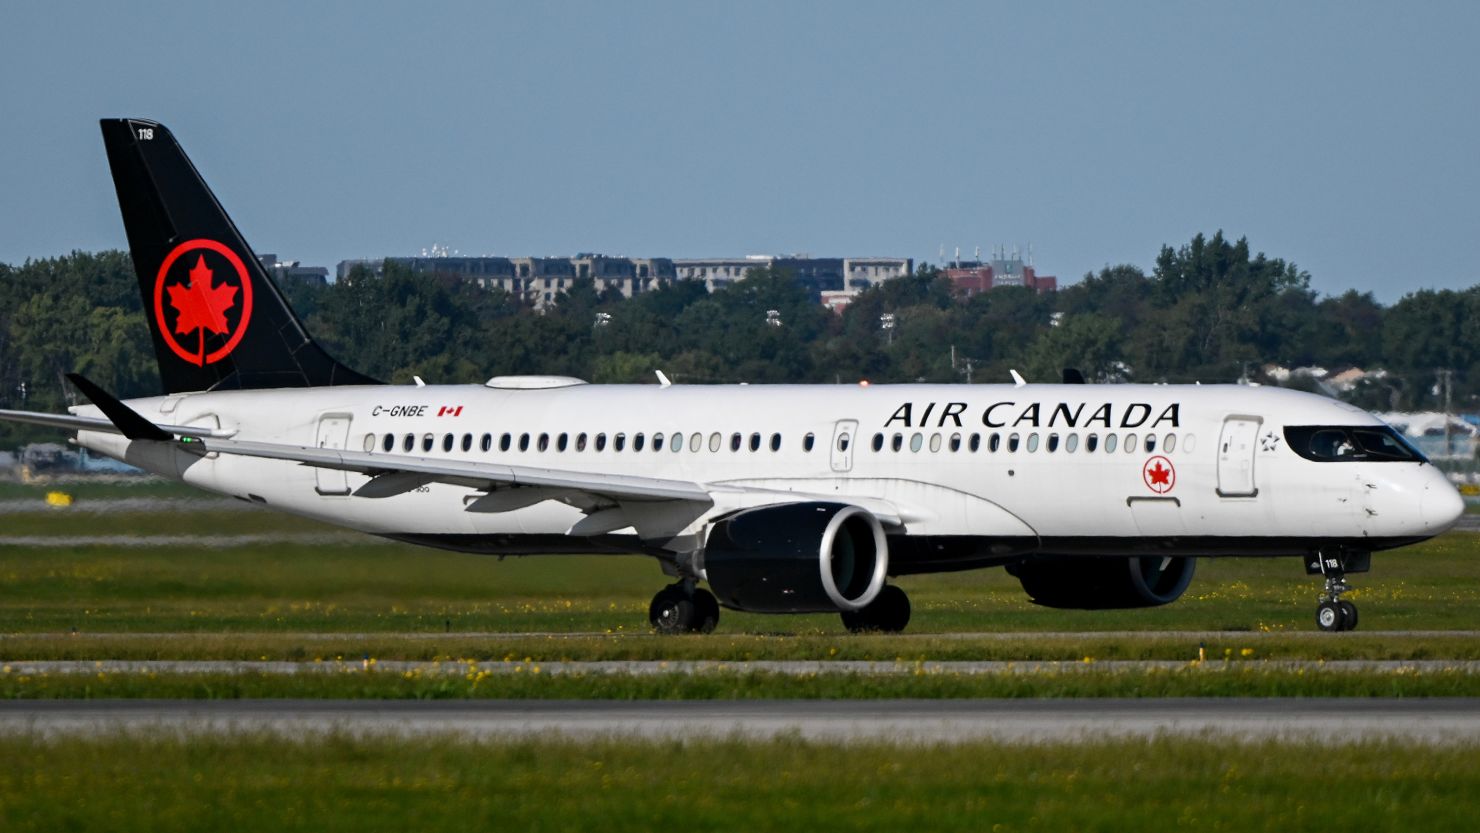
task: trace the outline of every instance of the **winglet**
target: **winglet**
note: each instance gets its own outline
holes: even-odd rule
[[[1022,387],[1027,384],[1026,380],[1020,375],[1016,369],[1010,369],[1009,371],[1014,383],[1014,387]]]
[[[78,373],[69,373],[66,377],[84,396],[100,409],[107,418],[130,440],[170,441],[174,437],[130,408],[95,384]]]
[[[655,370],[661,388],[666,388],[672,385],[671,380],[660,370]]]

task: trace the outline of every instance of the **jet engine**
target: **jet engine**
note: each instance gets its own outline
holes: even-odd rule
[[[1060,557],[1050,556],[1030,560],[1008,567],[1008,572],[1016,577],[1035,603],[1046,607],[1088,610],[1151,607],[1167,604],[1179,598],[1189,585],[1195,570],[1196,558],[1151,556],[1131,557]]]
[[[704,558],[705,577],[716,596],[726,607],[755,612],[832,612],[860,610],[874,600],[884,586],[888,568],[888,544],[879,520],[857,505],[810,502],[760,507],[737,512],[715,523],[709,533]]]

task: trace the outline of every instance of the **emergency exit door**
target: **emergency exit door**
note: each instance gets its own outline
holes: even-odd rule
[[[1219,442],[1217,471],[1218,477],[1217,494],[1221,497],[1252,497],[1258,494],[1255,466],[1258,434],[1263,418],[1250,416],[1230,416],[1225,421]]]
[[[834,472],[847,472],[851,470],[858,426],[858,420],[841,420],[836,423],[831,450],[831,467]]]
[[[316,446],[321,449],[329,449],[342,450],[346,448],[351,422],[350,416],[345,414],[333,414],[322,416],[318,424]],[[347,471],[315,467],[316,492],[322,495],[348,495],[350,491]]]

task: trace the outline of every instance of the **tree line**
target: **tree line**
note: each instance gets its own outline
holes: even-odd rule
[[[929,265],[865,291],[839,315],[829,311],[786,272],[756,268],[743,280],[709,294],[700,281],[682,281],[628,298],[579,280],[542,313],[502,290],[487,290],[456,276],[416,274],[389,262],[381,275],[361,269],[331,285],[295,281],[282,288],[312,333],[342,362],[388,382],[478,382],[496,374],[560,374],[601,382],[653,382],[658,369],[679,383],[1005,382],[1014,368],[1032,381],[1056,381],[1067,366],[1098,382],[1274,382],[1261,376],[1265,365],[1380,368],[1388,372],[1341,395],[1359,405],[1377,410],[1438,408],[1437,371],[1450,370],[1456,407],[1480,410],[1480,288],[1414,292],[1388,307],[1357,291],[1322,297],[1310,289],[1310,275],[1284,260],[1252,252],[1245,239],[1230,242],[1220,233],[1161,250],[1149,275],[1132,265],[1110,266],[1052,294],[1008,286],[961,299],[941,270]],[[0,266],[0,401],[8,408],[56,411],[75,400],[62,375],[75,369],[124,397],[157,394],[158,378],[132,265],[126,253],[108,250]],[[0,443],[42,435],[9,426]]]

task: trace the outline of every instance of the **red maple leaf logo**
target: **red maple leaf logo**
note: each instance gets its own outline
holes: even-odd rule
[[[225,359],[243,339],[252,312],[253,292],[247,269],[238,254],[221,242],[204,238],[183,241],[173,249],[160,265],[154,285],[153,304],[154,319],[165,346],[182,360],[201,367]],[[169,282],[173,267],[191,253],[197,253],[196,261],[182,282]],[[204,251],[214,252],[227,266],[225,280],[218,285],[216,275],[205,260]],[[177,340],[177,334],[187,336],[191,333],[199,334],[196,343],[187,347]],[[212,336],[212,350],[207,352],[207,334]],[[233,270],[238,280],[234,282],[229,278]],[[235,322],[228,320],[228,312],[232,313]],[[172,307],[173,315],[166,313]]]
[[[1148,473],[1150,477],[1150,480],[1153,485],[1168,484],[1170,471],[1162,466],[1160,462],[1157,462],[1154,468],[1150,469]]]
[[[229,285],[213,286],[214,274],[204,263],[204,256],[200,255],[196,264],[189,272],[190,283],[167,286],[171,304],[178,313],[174,327],[176,334],[186,334],[199,329],[203,340],[206,330],[219,334],[227,333],[228,327],[225,312],[234,306],[237,287]]]

